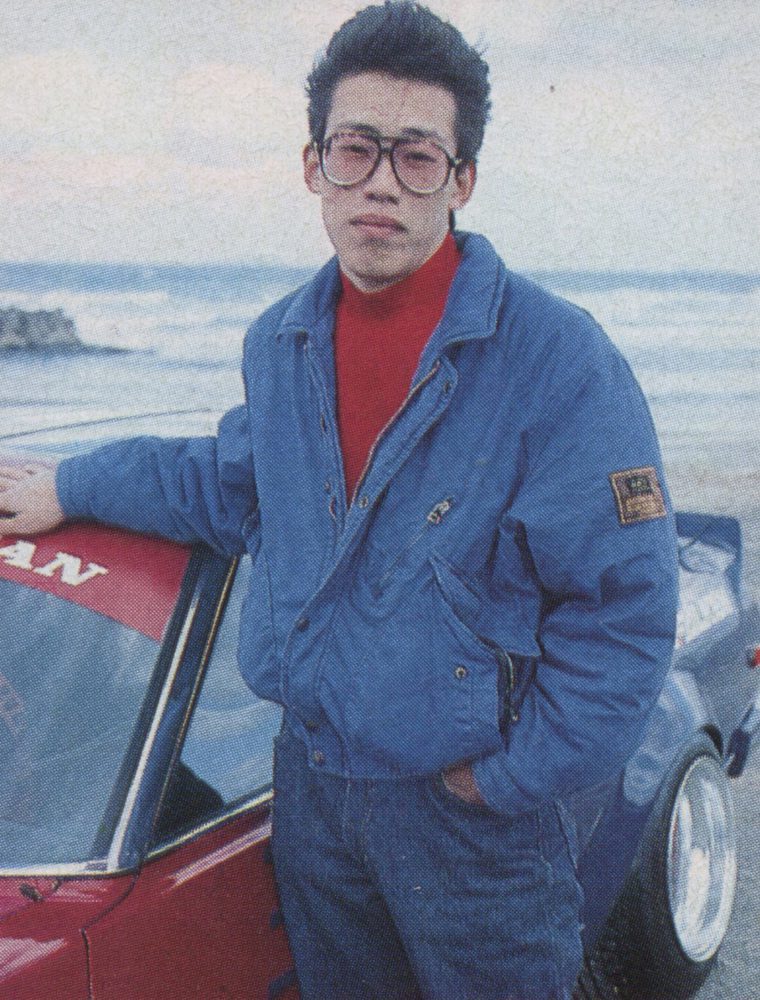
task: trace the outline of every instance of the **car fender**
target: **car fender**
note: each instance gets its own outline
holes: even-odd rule
[[[706,693],[700,690],[692,674],[679,670],[672,670],[668,675],[660,695],[650,717],[642,743],[626,765],[623,775],[623,793],[626,800],[635,806],[642,807],[652,804],[675,758],[685,744],[700,730],[709,732],[715,728],[716,714]]]

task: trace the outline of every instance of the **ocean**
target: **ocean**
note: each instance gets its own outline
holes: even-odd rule
[[[247,326],[263,308],[308,278],[310,271],[276,265],[142,266],[132,264],[0,263],[0,308],[61,309],[74,320],[88,351],[70,353],[0,352],[0,435],[112,415],[181,410],[220,411],[242,400],[239,366],[242,341]],[[548,271],[531,276],[548,288],[591,311],[629,361],[647,396],[660,437],[669,485],[677,508],[738,516],[744,529],[746,581],[760,594],[760,275],[729,273],[564,272]]]

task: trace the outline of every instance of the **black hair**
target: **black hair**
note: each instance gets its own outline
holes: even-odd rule
[[[425,7],[411,0],[385,0],[384,4],[365,7],[343,24],[332,37],[326,49],[318,55],[306,82],[309,130],[312,140],[319,146],[324,139],[327,120],[336,86],[342,78],[368,72],[377,72],[439,86],[451,92],[456,102],[455,134],[458,148],[455,154],[465,162],[475,161],[483,140],[485,125],[490,112],[488,66],[478,51],[467,43],[459,31]]]

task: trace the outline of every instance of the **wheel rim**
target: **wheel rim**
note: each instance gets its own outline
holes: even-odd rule
[[[687,958],[695,962],[705,962],[715,954],[725,936],[733,907],[737,871],[733,807],[724,776],[719,764],[711,757],[704,755],[692,762],[680,783],[671,814],[668,842],[667,865],[667,884],[670,909],[677,940]]]

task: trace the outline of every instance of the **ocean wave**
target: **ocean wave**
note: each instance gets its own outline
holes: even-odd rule
[[[97,356],[102,355],[116,355],[139,353],[128,348],[116,346],[100,345],[85,342],[76,344],[56,345],[10,345],[0,346],[0,357],[11,355],[22,355],[60,357],[79,355]]]
[[[720,271],[689,271],[667,272],[631,271],[547,271],[532,271],[531,277],[550,288],[562,292],[607,292],[626,289],[672,294],[679,291],[693,291],[701,294],[744,295],[760,290],[760,274]]]

